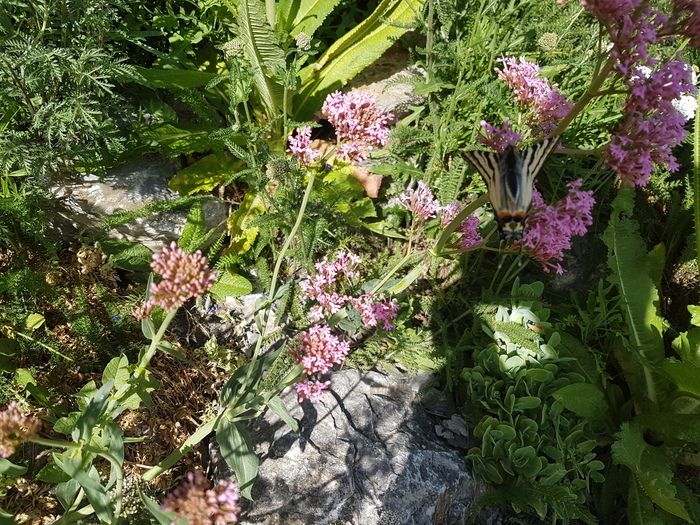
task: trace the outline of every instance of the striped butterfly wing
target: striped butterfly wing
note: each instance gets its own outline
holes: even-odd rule
[[[519,153],[521,161],[521,185],[518,202],[518,207],[525,212],[529,209],[531,203],[535,178],[541,169],[545,161],[549,155],[554,149],[558,143],[558,137],[553,137],[541,141],[531,146]]]
[[[467,160],[471,163],[484,180],[486,184],[491,202],[497,214],[503,208],[502,203],[503,203],[504,191],[501,169],[501,155],[492,152],[472,151],[467,151],[464,155]]]

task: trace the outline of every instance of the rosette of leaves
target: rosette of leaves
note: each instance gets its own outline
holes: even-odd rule
[[[477,421],[473,436],[481,441],[480,446],[470,449],[468,456],[476,474],[494,485],[494,489],[485,495],[476,507],[493,504],[510,507],[517,513],[536,513],[540,519],[576,519],[588,523],[596,522],[587,506],[587,495],[591,482],[602,482],[604,464],[597,459],[594,418],[584,418],[568,409],[567,397],[594,387],[576,370],[574,360],[558,357],[556,349],[562,340],[555,331],[546,339],[542,333],[549,312],[536,300],[543,290],[540,283],[522,287],[516,282],[512,293],[519,300],[510,307],[482,307],[479,319],[492,342],[474,352],[474,366],[463,369],[461,376],[466,385],[472,421]]]

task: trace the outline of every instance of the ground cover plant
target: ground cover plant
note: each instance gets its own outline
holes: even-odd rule
[[[700,407],[700,128],[696,89],[700,40],[700,5],[693,1],[599,0],[564,1],[390,0],[351,6],[339,0],[261,1],[54,2],[38,0],[0,5],[0,390],[0,523],[234,523],[245,520],[261,464],[247,424],[269,410],[296,433],[300,429],[284,400],[291,390],[298,403],[324,403],[333,387],[333,370],[343,365],[395,371],[428,369],[469,426],[466,466],[488,487],[463,520],[479,524],[484,509],[498,507],[506,523],[699,523]],[[51,188],[153,152],[178,161],[180,168],[168,184],[181,198],[109,216],[72,239],[64,237]],[[405,49],[413,66],[398,78],[412,86],[413,98],[391,113],[367,90],[342,88],[391,48]],[[108,238],[109,229],[148,215],[183,208],[188,215],[179,239],[153,253],[141,244]],[[229,326],[243,321],[218,315],[217,304],[253,292],[258,294],[251,321],[237,337],[202,336],[203,318]],[[216,480],[207,470],[206,444],[215,443],[233,476]],[[230,205],[226,220],[211,227],[204,206],[216,198]],[[533,182],[526,176],[540,144],[550,145]],[[366,171],[384,177],[378,190],[366,186]]]

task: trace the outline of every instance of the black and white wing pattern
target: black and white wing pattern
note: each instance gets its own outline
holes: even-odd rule
[[[486,183],[493,208],[503,236],[507,237],[520,235],[527,212],[531,204],[534,179],[542,167],[545,160],[557,144],[557,137],[544,140],[527,148],[521,152],[511,146],[502,153],[485,152],[477,151],[465,152],[465,157],[475,167]]]

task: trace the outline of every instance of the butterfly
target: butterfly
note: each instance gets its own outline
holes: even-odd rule
[[[486,183],[502,239],[522,239],[523,230],[532,199],[534,181],[545,160],[558,143],[558,137],[543,140],[521,151],[511,146],[502,153],[475,151],[465,152],[465,157],[475,167]]]

